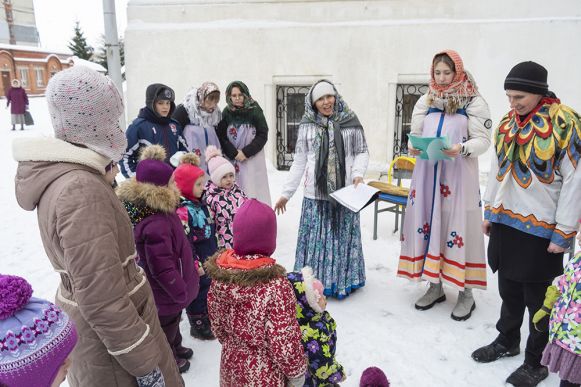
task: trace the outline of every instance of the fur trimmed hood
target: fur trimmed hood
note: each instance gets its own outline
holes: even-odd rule
[[[254,286],[262,283],[266,283],[272,280],[286,275],[286,271],[284,267],[278,264],[258,268],[250,270],[246,270],[225,268],[221,268],[216,262],[218,258],[225,250],[221,250],[212,256],[204,263],[204,267],[208,276],[213,280],[230,284],[234,284],[242,286]]]
[[[180,194],[176,186],[172,183],[167,186],[158,186],[147,183],[141,183],[136,181],[135,177],[121,183],[116,190],[117,195],[121,201],[131,203],[140,206],[145,206],[153,210],[165,213],[174,213],[180,202]]]
[[[15,192],[18,203],[23,209],[30,211],[35,209],[47,188],[60,177],[73,171],[82,170],[101,177],[105,174],[105,167],[111,162],[107,158],[87,148],[76,146],[61,140],[49,137],[43,138],[24,138],[14,139],[12,145],[13,157],[18,162],[18,166],[15,181]]]

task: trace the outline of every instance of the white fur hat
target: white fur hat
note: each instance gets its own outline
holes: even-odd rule
[[[327,81],[323,80],[317,83],[313,88],[311,94],[311,101],[313,105],[319,98],[320,98],[326,95],[331,95],[335,96],[336,94],[335,90],[333,85]]]

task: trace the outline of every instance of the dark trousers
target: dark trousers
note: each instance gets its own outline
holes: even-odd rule
[[[551,281],[545,282],[526,283],[509,280],[499,274],[498,281],[499,291],[502,301],[500,317],[497,323],[496,328],[500,333],[497,339],[501,344],[507,347],[512,347],[520,344],[520,330],[524,317],[525,308],[528,310],[529,334],[526,345],[525,352],[525,363],[539,368],[543,350],[548,342],[548,331],[542,332],[537,331],[532,322],[532,318],[536,312],[540,309],[543,303],[547,287],[551,284]]]
[[[577,384],[569,382],[565,380],[561,380],[559,387],[580,387],[580,384]]]
[[[182,342],[182,337],[180,332],[179,325],[181,318],[181,311],[177,314],[165,316],[159,316],[160,323],[161,327],[165,334],[169,344],[171,348],[175,358],[177,359],[176,353],[176,349],[180,347]]]
[[[198,296],[187,306],[186,310],[189,317],[199,318],[208,316],[207,298],[209,289],[211,284],[211,280],[208,275],[204,275],[200,277],[199,285],[199,289]]]

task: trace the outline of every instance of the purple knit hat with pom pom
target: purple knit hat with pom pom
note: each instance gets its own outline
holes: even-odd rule
[[[0,274],[0,383],[13,387],[23,387],[27,386],[50,387],[59,369],[73,349],[77,340],[76,330],[71,320],[59,307],[47,301],[32,296],[32,288],[26,280],[20,277]]]

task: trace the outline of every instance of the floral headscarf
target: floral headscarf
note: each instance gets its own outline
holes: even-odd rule
[[[203,110],[200,106],[206,98],[209,95],[214,92],[220,92],[218,86],[212,82],[204,82],[199,88],[195,88],[190,89],[184,98],[183,105],[187,112],[190,122],[199,122],[204,127],[216,126],[222,118],[220,110],[218,107],[211,113]]]
[[[197,90],[196,95],[196,99],[198,106],[201,105],[204,101],[210,94],[215,92],[220,93],[219,87],[214,83],[212,82],[204,82]]]
[[[246,111],[254,109],[257,105],[255,101],[251,97],[248,87],[244,83],[240,81],[232,81],[228,86],[226,90],[226,95],[227,109],[231,111]],[[232,103],[231,96],[231,92],[234,87],[238,87],[244,96],[244,107],[237,107]]]
[[[439,55],[446,54],[453,62],[455,75],[451,83],[447,85],[438,85],[434,78],[434,61],[433,59],[430,72],[431,78],[429,84],[428,98],[429,105],[436,99],[443,99],[447,101],[446,112],[450,114],[455,113],[458,108],[465,106],[468,101],[473,97],[479,95],[477,86],[473,78],[469,72],[464,69],[463,61],[457,52],[453,50],[444,50],[434,55],[434,59]]]

